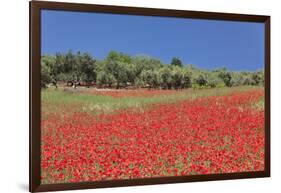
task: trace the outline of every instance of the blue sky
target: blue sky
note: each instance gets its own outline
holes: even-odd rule
[[[158,58],[164,63],[170,63],[172,57],[177,57],[181,59],[184,64],[193,64],[200,68],[209,69],[213,69],[221,67],[226,67],[231,70],[238,71],[244,70],[251,71],[262,69],[264,65],[264,24],[260,23],[246,22],[239,22],[208,20],[144,16],[138,16],[111,14],[89,13],[47,10],[42,10],[41,17],[41,50],[42,54],[54,54],[57,52],[77,51],[88,52],[95,58],[102,59],[112,50],[123,52],[132,55],[147,55]]]

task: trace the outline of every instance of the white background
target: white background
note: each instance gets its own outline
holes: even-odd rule
[[[28,18],[28,0],[6,0],[1,2],[0,33],[0,46],[1,50],[0,63],[0,131],[1,129],[0,138],[0,192],[7,193],[28,192],[28,187],[28,115],[28,90],[29,79],[28,68],[29,70],[28,59],[29,50],[28,43],[29,39]],[[271,16],[271,22],[272,26],[271,31],[272,44],[271,49],[271,57],[272,61],[271,66],[272,71],[271,76],[272,83],[271,88],[271,132],[272,158],[271,156],[272,170],[272,177],[268,178],[204,182],[146,186],[101,189],[91,190],[81,190],[75,192],[95,192],[99,193],[110,192],[114,193],[125,192],[145,192],[149,193],[160,192],[187,192],[198,193],[202,192],[215,193],[225,192],[232,193],[246,192],[249,193],[260,193],[281,192],[281,129],[281,115],[280,111],[281,107],[281,62],[280,58],[281,52],[281,6],[278,5],[279,1],[273,0],[164,0],[73,0],[69,2],[80,2],[102,4],[163,8],[193,10],[255,14],[263,14]]]

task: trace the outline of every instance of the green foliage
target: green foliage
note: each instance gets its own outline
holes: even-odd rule
[[[157,71],[153,70],[143,70],[141,74],[140,75],[140,79],[143,83],[147,83],[143,86],[148,86],[150,88],[157,88],[159,84],[159,73],[158,75]]]
[[[177,89],[182,88],[183,82],[183,77],[184,79],[183,72],[180,67],[176,66],[174,66],[173,68],[172,66],[171,78],[172,80],[171,81],[173,88]]]
[[[92,58],[90,54],[86,53],[81,54],[79,51],[77,54],[73,54],[72,51],[69,51],[65,54],[58,53],[54,56],[47,56],[49,55],[42,56],[41,61],[42,75],[44,72],[44,79],[41,78],[41,83],[42,87],[47,84],[42,82],[46,82],[46,78],[49,77],[49,82],[47,83],[51,83],[56,86],[59,81],[64,82],[71,82],[75,84],[79,84],[81,82],[91,82],[96,81],[96,69],[95,63],[96,61]],[[47,77],[46,72],[49,72]]]
[[[97,75],[97,84],[100,86],[107,85],[105,86],[111,87],[112,87],[112,86],[116,81],[116,80],[113,75],[104,71],[100,71]]]
[[[208,85],[207,84],[207,73],[203,71],[199,71],[199,72],[194,73],[193,78],[193,84],[198,84],[200,87]]]
[[[226,70],[228,69],[225,68],[219,68],[221,69],[217,69],[212,72],[214,73],[223,81],[226,86],[230,87],[231,85],[231,81],[232,77],[230,72]]]
[[[124,86],[126,86],[128,81],[129,81],[129,74],[131,79],[131,76],[129,68],[129,67],[131,63],[131,57],[122,53],[114,52],[116,51],[111,51],[105,59],[104,63],[104,67],[103,71],[104,71],[113,77],[114,77],[115,82],[117,90],[119,88],[121,84]]]
[[[77,57],[78,62],[77,60],[78,65],[77,66],[77,70],[80,74],[79,73],[81,81],[88,82],[92,82],[96,80],[96,74],[95,67],[96,69],[95,63],[96,61],[87,53],[85,53],[81,55],[80,56],[80,52],[79,55]]]
[[[55,66],[55,58],[51,56],[47,55],[41,58],[41,86],[42,88],[46,88],[48,84],[53,83],[54,81],[54,71],[53,73]]]
[[[223,87],[225,86],[225,82],[219,77],[217,73],[209,73],[207,77],[207,82],[208,86],[210,86],[212,88],[219,87]]]
[[[175,57],[173,57],[171,63],[172,66],[176,66],[181,67],[183,66],[181,60],[179,58]]]
[[[142,56],[137,56],[132,58],[132,63],[135,64],[136,76],[139,76],[143,70],[158,70],[164,65],[162,65],[160,60],[147,56],[144,56],[140,55]]]
[[[170,68],[166,66],[165,66],[161,68],[160,68],[158,72],[159,72],[159,80],[161,88],[166,89],[171,89],[172,83],[172,74]]]
[[[244,85],[245,77],[246,76],[241,73],[233,72],[232,74],[231,85],[234,86]]]
[[[41,69],[41,86],[42,88],[46,88],[49,83],[51,83],[50,68],[45,64],[47,63],[42,62]]]
[[[199,69],[190,64],[188,65],[183,65],[179,58],[174,58],[172,60],[171,65],[162,64],[160,60],[147,56],[140,55],[132,57],[121,52],[112,51],[108,53],[104,60],[100,61],[94,59],[90,54],[77,52],[68,51],[67,53],[58,53],[54,56],[46,55],[42,56],[41,61],[41,87],[44,88],[52,84],[57,87],[58,83],[70,83],[76,87],[82,83],[95,83],[102,87],[114,87],[117,89],[130,86],[135,87],[144,87],[164,89],[177,89],[192,88],[197,89],[204,88],[229,87],[245,85],[264,85],[264,71],[248,72],[229,72],[226,68],[222,68],[211,71]]]
[[[255,72],[251,74],[251,78],[253,81],[253,85],[264,85],[264,72],[262,71],[258,71],[256,72]]]
[[[191,83],[192,75],[191,71],[190,71],[186,68],[184,69],[183,70],[183,87],[187,88],[191,87]]]

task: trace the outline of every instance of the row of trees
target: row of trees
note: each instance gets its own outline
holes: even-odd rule
[[[102,87],[114,87],[118,89],[122,87],[143,87],[167,89],[172,89],[212,87],[227,87],[243,85],[264,85],[264,75],[263,71],[249,72],[229,72],[226,68],[222,68],[210,71],[196,68],[191,65],[183,65],[180,59],[176,58],[173,58],[170,64],[162,64],[160,60],[146,56],[138,56],[132,57],[123,53],[111,51],[104,60],[98,60],[93,58],[90,54],[77,52],[76,54],[70,51],[66,53],[58,53],[55,55],[45,55],[41,57],[41,87],[44,88],[51,84],[57,87],[58,83],[73,85],[75,87],[79,85],[96,85]]]

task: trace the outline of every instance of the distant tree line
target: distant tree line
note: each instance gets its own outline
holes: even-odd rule
[[[233,72],[223,68],[210,71],[196,68],[192,65],[183,65],[180,59],[175,57],[172,59],[170,64],[164,64],[158,59],[146,56],[132,56],[122,53],[114,51],[109,52],[104,60],[100,60],[94,59],[90,54],[86,53],[67,51],[67,53],[58,53],[54,55],[43,55],[41,58],[41,87],[45,88],[52,84],[56,87],[61,83],[76,87],[80,85],[85,85],[90,86],[95,85],[99,87],[116,88],[115,89],[133,87],[131,88],[142,87],[164,89],[202,88],[227,87],[246,85],[264,85],[264,71],[246,72]]]

